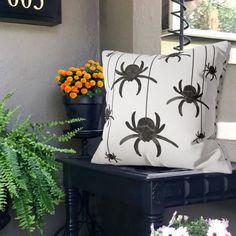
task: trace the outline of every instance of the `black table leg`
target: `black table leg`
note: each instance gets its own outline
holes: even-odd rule
[[[79,230],[78,217],[79,217],[78,213],[79,201],[79,192],[77,188],[67,188],[65,189],[66,193],[66,220],[67,218],[66,225],[66,235],[69,236],[78,236]]]
[[[144,230],[144,236],[150,236],[151,232],[151,225],[153,224],[155,229],[156,229],[162,226],[163,222],[163,213],[158,213],[160,214],[150,215],[145,215]]]
[[[150,184],[145,190],[146,195],[144,199],[144,221],[145,219],[144,226],[144,236],[150,236],[151,230],[151,226],[153,223],[154,229],[157,229],[162,226],[163,222],[164,206],[164,197],[163,193],[164,193],[163,187],[163,183],[159,182],[161,183],[150,182]]]

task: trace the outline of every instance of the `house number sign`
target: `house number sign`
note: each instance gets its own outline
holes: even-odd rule
[[[61,23],[61,0],[0,0],[0,21],[10,22],[17,23],[22,23],[42,25],[46,25],[51,26],[56,25]]]
[[[31,7],[32,5],[32,0],[21,0],[21,3],[23,7],[27,9]],[[41,10],[43,8],[44,4],[44,0],[40,0],[39,6],[35,5],[33,5],[33,8],[36,10]],[[18,6],[19,2],[19,0],[8,0],[9,5],[13,7],[14,7]]]

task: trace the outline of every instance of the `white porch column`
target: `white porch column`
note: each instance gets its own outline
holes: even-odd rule
[[[100,0],[100,40],[101,50],[108,49],[130,52],[150,54],[155,54],[160,52],[161,19],[161,0]]]

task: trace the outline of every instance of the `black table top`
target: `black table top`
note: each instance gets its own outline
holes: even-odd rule
[[[177,168],[156,167],[144,166],[123,166],[107,165],[103,165],[95,164],[91,163],[89,159],[81,158],[73,158],[69,157],[67,158],[60,158],[59,161],[65,164],[71,165],[76,167],[79,168],[86,168],[91,170],[94,171],[106,173],[113,175],[119,175],[137,179],[145,179],[143,180],[153,179],[168,178],[182,176],[197,175],[201,174],[202,175],[224,175],[220,173],[214,173],[204,172],[200,170],[179,169]],[[234,163],[233,166],[234,171],[236,174],[236,163]]]

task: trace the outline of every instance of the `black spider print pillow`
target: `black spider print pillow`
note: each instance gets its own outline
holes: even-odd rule
[[[221,87],[223,82],[231,44],[225,41],[218,43],[186,50],[181,53],[175,53],[167,56],[157,55],[141,55],[112,51],[103,51],[103,61],[107,104],[105,114],[106,123],[104,127],[103,139],[92,159],[92,163],[120,165],[143,165],[160,166],[195,169],[201,169],[207,171],[213,171],[231,173],[231,165],[215,138],[216,134],[216,124],[217,108]]]

